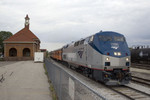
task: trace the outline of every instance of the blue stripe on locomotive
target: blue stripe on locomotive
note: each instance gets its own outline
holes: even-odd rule
[[[114,40],[114,36],[120,37],[124,37],[123,35],[115,32],[106,31],[104,32],[100,32],[95,34],[93,40],[93,42],[89,43],[95,50],[102,54],[107,55],[108,52],[109,54],[109,56],[118,57],[118,58],[128,56],[130,56],[130,51],[126,42],[127,41],[116,41]],[[102,36],[108,36],[112,37],[112,41],[104,41],[100,40],[99,36],[101,35]],[[112,44],[116,44],[118,45],[117,49],[112,48]],[[121,54],[121,56],[114,55],[114,52],[120,52]]]

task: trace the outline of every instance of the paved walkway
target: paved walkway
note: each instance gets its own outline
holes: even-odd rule
[[[1,61],[0,63],[0,71],[0,100],[52,100],[49,88],[49,85],[47,77],[45,74],[45,71],[43,67],[43,63],[35,63],[32,61],[18,61],[20,62],[16,62],[9,64],[4,64],[10,62],[3,62],[3,66],[2,63]],[[2,76],[3,74],[3,78]]]

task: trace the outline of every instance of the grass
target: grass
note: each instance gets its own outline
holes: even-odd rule
[[[52,83],[49,79],[47,70],[45,64],[44,65],[45,73],[48,79],[48,82],[50,86],[49,88],[51,92],[52,99],[54,100],[58,100],[55,90]]]
[[[4,61],[4,58],[0,58],[0,61]]]

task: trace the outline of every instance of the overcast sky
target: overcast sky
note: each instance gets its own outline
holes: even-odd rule
[[[126,37],[128,45],[131,47],[133,45],[150,45],[150,0],[0,0],[0,31],[9,31],[14,34],[23,28],[24,28],[25,17],[27,13],[30,18],[30,29],[41,41],[41,47],[49,50],[50,51],[61,47],[66,44],[86,37],[100,31],[100,30],[107,31],[113,31],[118,32],[122,34]]]

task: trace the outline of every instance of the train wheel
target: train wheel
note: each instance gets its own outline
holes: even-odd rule
[[[67,66],[69,69],[71,65],[68,63],[67,62]]]

